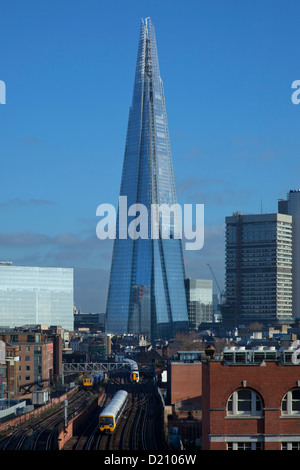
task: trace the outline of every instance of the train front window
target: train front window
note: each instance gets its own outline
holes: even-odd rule
[[[104,416],[105,417],[100,417],[100,425],[111,425],[109,426],[113,425],[113,419],[112,417]]]

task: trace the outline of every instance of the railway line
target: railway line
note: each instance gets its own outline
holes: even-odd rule
[[[131,383],[121,376],[115,376],[111,380],[107,387],[105,399],[102,405],[93,418],[82,430],[81,434],[73,437],[71,447],[69,442],[65,449],[80,450],[169,450],[170,447],[165,438],[164,433],[162,405],[159,402],[160,399],[152,382]],[[106,434],[99,431],[99,415],[102,409],[106,407],[116,392],[121,389],[128,391],[128,398],[126,406],[114,432]]]
[[[42,414],[19,426],[15,430],[5,433],[0,436],[0,450],[54,450],[58,449],[57,442],[57,438],[58,430],[64,421],[64,405],[60,404],[54,408],[50,409]],[[91,397],[91,392],[82,390],[74,394],[68,401],[68,420],[76,413],[79,413],[87,404]]]
[[[65,444],[63,450],[157,450],[162,451],[170,449],[164,435],[163,412],[159,397],[154,384],[151,380],[134,383],[124,374],[120,373],[112,375],[106,386],[104,397],[99,407],[90,415],[88,420],[81,424],[80,431]],[[0,435],[0,450],[58,450],[58,434],[64,424],[65,414],[64,405],[61,404],[28,421],[9,432]],[[114,431],[110,433],[99,432],[99,416],[101,412],[110,402],[118,390],[125,390],[128,394],[126,405]],[[96,396],[95,391],[82,389],[73,394],[68,400],[67,419],[69,420],[87,407],[90,399]]]

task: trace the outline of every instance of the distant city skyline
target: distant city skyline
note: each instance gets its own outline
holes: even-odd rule
[[[105,201],[117,204],[124,152],[124,144],[136,58],[136,39],[141,18],[151,17],[156,29],[162,76],[167,85],[166,94],[167,112],[178,203],[205,204],[205,236],[203,249],[196,252],[184,252],[186,277],[211,279],[208,262],[223,290],[225,277],[225,218],[237,210],[248,214],[277,212],[277,200],[286,197],[290,189],[300,187],[299,140],[300,106],[292,103],[292,83],[300,79],[300,70],[297,58],[299,4],[296,0],[289,2],[267,0],[263,2],[210,1],[156,1],[132,0],[129,5],[121,0],[109,2],[98,1],[68,3],[55,1],[42,3],[31,0],[1,6],[2,21],[0,36],[2,51],[0,78],[6,85],[6,105],[0,105],[1,178],[0,195],[0,261],[13,261],[14,266],[74,267],[74,291],[76,307],[83,312],[105,312],[112,248],[112,240],[99,240],[96,235],[96,208]],[[214,293],[220,292],[214,282]]]

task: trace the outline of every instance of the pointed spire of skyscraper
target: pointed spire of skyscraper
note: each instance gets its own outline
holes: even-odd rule
[[[118,216],[117,225],[117,236],[114,245],[106,313],[107,332],[122,333],[145,334],[153,338],[162,337],[171,337],[177,327],[187,327],[188,321],[184,281],[184,268],[181,241],[174,233],[174,223],[165,224],[163,220],[159,222],[159,236],[155,238],[151,237],[151,223],[148,224],[148,237],[133,239],[129,237],[122,239],[119,235],[120,225]],[[155,33],[151,18],[141,21],[141,26],[132,103],[130,109],[121,184],[120,197],[126,196],[128,207],[134,204],[140,204],[147,208],[149,215],[153,204],[161,205],[166,204],[170,206],[176,205],[176,197],[169,138],[163,86],[159,70]],[[165,231],[169,231],[170,235],[167,239],[163,235]]]

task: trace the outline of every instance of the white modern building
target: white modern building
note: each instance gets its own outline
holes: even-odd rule
[[[16,327],[31,324],[42,324],[54,326],[59,326],[70,331],[74,330],[74,321],[73,268],[58,268],[13,266],[12,263],[0,262],[0,327]]]
[[[283,200],[279,201],[278,206],[278,212],[280,212],[292,216],[293,236],[293,315],[296,319],[300,319],[300,189],[295,189],[288,192],[287,200]]]
[[[185,281],[185,285],[187,304],[189,323],[192,328],[198,328],[201,323],[212,322],[213,320],[213,291],[212,280],[200,279],[194,279],[186,278]]]

